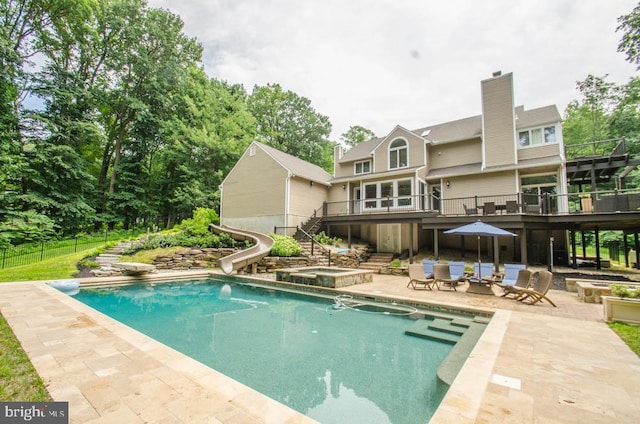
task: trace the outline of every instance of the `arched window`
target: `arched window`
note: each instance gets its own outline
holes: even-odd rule
[[[403,168],[408,166],[408,151],[407,142],[403,139],[395,139],[389,146],[389,169]]]

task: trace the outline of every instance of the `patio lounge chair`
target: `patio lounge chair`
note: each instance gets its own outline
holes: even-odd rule
[[[457,291],[456,286],[464,281],[464,276],[455,278],[451,275],[450,270],[449,264],[439,264],[434,264],[434,279],[437,287],[440,291],[440,284],[447,285],[455,291]]]
[[[465,263],[461,262],[449,261],[448,264],[450,276],[451,279],[455,279],[461,282],[465,280],[466,276],[464,271]]]
[[[552,284],[553,280],[553,275],[550,271],[543,270],[538,273],[538,278],[532,285],[530,288],[523,289],[519,289],[515,300],[526,302],[532,305],[538,302],[542,302],[543,299],[549,302],[552,306],[557,307],[546,295]]]
[[[532,272],[526,268],[522,268],[517,270],[518,274],[517,279],[510,284],[511,280],[504,279],[500,282],[496,283],[496,285],[503,289],[504,293],[501,297],[506,297],[510,295],[518,296],[522,293],[521,290],[529,288]]]
[[[493,263],[482,263],[474,262],[474,277],[484,280],[488,280],[492,281],[496,280],[493,274]]]
[[[513,286],[516,282],[518,278],[518,274],[520,270],[526,268],[526,264],[505,264],[504,267],[505,271],[501,281],[499,282],[503,285],[509,285]]]
[[[424,269],[425,276],[428,278],[433,278],[433,266],[440,261],[436,260],[422,260],[422,265]]]
[[[436,284],[434,278],[426,276],[422,264],[409,264],[409,276],[410,280],[406,287],[412,286],[414,290],[418,289],[420,285],[422,286],[420,289],[427,289],[432,290],[432,286]]]

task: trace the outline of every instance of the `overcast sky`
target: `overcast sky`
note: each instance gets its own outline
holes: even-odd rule
[[[361,125],[372,130],[379,136],[385,135],[398,125],[413,129],[480,114],[480,81],[490,77],[493,71],[514,72],[515,103],[528,109],[555,104],[562,115],[567,104],[579,97],[575,83],[591,74],[601,77],[608,73],[610,82],[626,83],[637,71],[617,49],[621,36],[616,30],[618,17],[631,12],[637,3],[629,0],[537,0],[533,1],[491,0],[149,0],[150,7],[162,7],[180,15],[185,23],[185,34],[198,39],[204,49],[204,67],[210,77],[242,84],[250,94],[255,85],[274,83],[309,99],[316,111],[328,116],[333,126],[332,139],[336,141],[352,125]]]

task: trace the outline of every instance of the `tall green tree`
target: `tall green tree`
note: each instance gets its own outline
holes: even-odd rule
[[[257,138],[262,142],[297,157],[322,167],[328,170],[332,168],[331,158],[332,144],[328,139],[331,131],[331,124],[328,117],[316,112],[311,105],[311,101],[291,91],[286,91],[278,84],[268,84],[264,86],[255,86],[252,93],[248,99],[248,106],[250,111],[256,119],[257,125]]]
[[[637,69],[640,69],[640,3],[629,13],[618,18],[619,25],[616,30],[623,33],[622,38],[618,46],[618,51],[626,54],[626,60],[636,65]]]
[[[166,225],[188,215],[194,210],[201,207],[215,209],[219,207],[219,185],[251,141],[255,135],[255,120],[246,107],[246,93],[241,86],[227,84],[207,77],[201,68],[191,67],[189,77],[176,95],[175,112],[172,118],[164,122],[162,137],[167,147],[161,152],[157,161],[161,172],[155,179],[161,183],[159,189],[163,197],[169,199],[161,212]]]
[[[607,75],[600,77],[589,75],[585,80],[576,82],[576,86],[581,96],[581,100],[575,100],[569,103],[565,112],[563,127],[563,137],[566,145],[571,146],[612,138],[610,127],[611,112],[615,109],[618,99],[618,87],[614,84],[606,81]],[[583,151],[573,148],[568,150],[573,156],[589,154],[587,150]]]
[[[340,140],[347,146],[352,147],[362,142],[375,138],[376,134],[371,130],[361,126],[357,125],[352,125],[346,132],[341,135]]]

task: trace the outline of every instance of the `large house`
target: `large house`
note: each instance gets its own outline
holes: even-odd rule
[[[481,115],[411,130],[396,125],[386,136],[360,143],[345,153],[340,145],[335,149],[334,172],[330,175],[318,167],[257,142],[251,144],[221,185],[221,223],[262,232],[278,230],[289,233],[313,216],[320,216],[331,234],[368,241],[380,251],[397,253],[427,248],[437,252],[442,246],[473,250],[476,242],[469,237],[445,236],[442,231],[482,217],[518,234],[519,238],[490,241],[482,248],[491,256],[526,262],[547,262],[556,251],[548,249],[549,240],[556,243],[552,249],[567,252],[567,225],[550,225],[544,216],[570,214],[568,187],[560,113],[554,105],[528,110],[514,103],[513,75],[497,73],[481,82]]]

